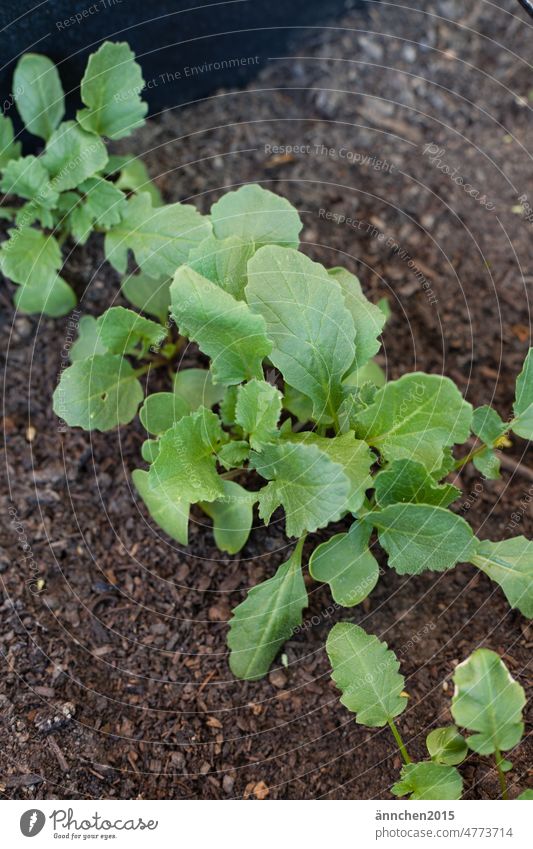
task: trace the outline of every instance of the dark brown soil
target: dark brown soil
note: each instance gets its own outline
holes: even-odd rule
[[[71,430],[61,434],[50,408],[69,322],[13,315],[6,287],[1,294],[7,366],[3,415],[8,489],[3,490],[0,570],[3,581],[0,640],[4,661],[0,687],[1,789],[9,798],[388,798],[400,765],[387,731],[360,728],[340,705],[330,680],[323,645],[332,623],[346,617],[385,639],[400,655],[411,699],[399,724],[413,755],[422,756],[427,731],[448,721],[454,665],[480,644],[498,651],[523,685],[528,684],[533,630],[517,612],[511,612],[499,589],[466,564],[446,574],[403,578],[388,570],[368,601],[352,611],[332,611],[329,591],[311,583],[306,625],[286,646],[288,667],[276,667],[265,681],[247,684],[231,679],[225,657],[226,620],[249,586],[271,575],[284,556],[286,543],[279,525],[256,529],[241,557],[221,557],[198,515],[185,552],[151,525],[131,489],[130,471],[140,463],[141,428],[135,425],[104,435]],[[371,298],[388,297],[394,314],[385,331],[382,361],[392,378],[415,368],[450,375],[474,404],[493,402],[504,416],[511,410],[514,379],[530,340],[531,228],[516,209],[523,191],[533,200],[531,160],[527,150],[532,82],[526,60],[531,25],[514,0],[499,5],[438,0],[426,11],[369,3],[367,18],[350,11],[338,25],[310,32],[295,46],[293,57],[271,57],[254,85],[158,116],[130,144],[142,151],[167,200],[188,199],[205,210],[228,187],[255,180],[289,197],[303,215],[305,251],[329,265],[345,264],[358,273]],[[473,471],[464,471],[459,482],[465,493],[458,507],[482,537],[495,540],[520,533],[533,537],[532,478],[505,471],[501,482],[483,482]],[[98,313],[114,299],[118,282],[95,245],[70,257],[70,274],[84,294],[81,312]],[[488,760],[471,754],[463,770],[468,798],[496,798],[497,780]],[[491,209],[467,193],[423,153],[427,143],[443,148],[440,159],[488,199]],[[532,746],[527,740],[513,753],[512,794],[529,782]],[[264,145],[311,145],[309,153],[275,153]],[[527,444],[517,438],[509,455],[528,466]],[[348,161],[340,148],[375,159],[374,165]],[[336,223],[326,212],[357,218],[359,227]],[[38,595],[27,589],[35,576],[44,583]],[[388,235],[401,244],[402,256],[386,245]]]

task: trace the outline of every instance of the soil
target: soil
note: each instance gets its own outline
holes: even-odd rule
[[[530,684],[533,629],[519,613],[510,610],[499,588],[467,564],[443,574],[401,577],[388,569],[367,602],[352,610],[333,610],[328,589],[309,581],[310,601],[303,629],[293,637],[267,679],[252,684],[233,680],[226,664],[226,621],[248,587],[273,574],[288,546],[279,523],[255,530],[241,555],[221,557],[199,513],[191,526],[191,545],[183,551],[152,524],[132,491],[130,473],[140,462],[141,427],[137,424],[105,434],[60,429],[50,403],[69,337],[69,321],[13,315],[10,286],[2,286],[2,332],[6,361],[3,418],[7,487],[3,489],[0,571],[3,584],[0,638],[4,661],[0,687],[1,789],[7,798],[388,798],[400,766],[387,731],[358,726],[338,702],[323,647],[330,626],[341,619],[355,621],[382,638],[399,654],[411,701],[399,724],[413,756],[423,757],[426,732],[450,720],[453,666],[480,644],[499,652],[522,685]],[[256,81],[244,90],[220,91],[206,100],[158,115],[123,148],[142,152],[166,199],[191,201],[205,211],[228,187],[254,180],[290,198],[302,214],[304,251],[330,266],[342,263],[358,274],[370,298],[388,297],[392,310],[379,360],[392,378],[414,369],[450,375],[473,404],[493,403],[505,417],[511,409],[515,376],[530,342],[531,224],[520,212],[518,196],[533,193],[528,138],[532,81],[526,59],[531,24],[515,0],[495,4],[436,0],[430,11],[370,3],[334,24],[302,34],[291,56],[269,57]],[[509,453],[525,470],[489,482],[467,469],[457,479],[464,493],[456,507],[482,537],[496,540],[521,533],[533,538],[532,481],[525,441],[516,439]],[[118,278],[105,262],[98,239],[69,257],[68,274],[83,295],[80,312],[96,314],[118,296]],[[499,785],[489,760],[472,754],[462,769],[468,799],[497,798]],[[512,754],[511,795],[531,782],[531,736]],[[275,145],[300,145],[300,152],[272,150]],[[338,215],[358,220],[340,224]]]

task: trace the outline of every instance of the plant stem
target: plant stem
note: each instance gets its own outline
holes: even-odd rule
[[[508,796],[507,785],[506,781],[505,774],[502,769],[501,764],[503,759],[500,750],[496,748],[495,753],[495,757],[496,765],[502,798],[505,800],[508,800]]]
[[[388,720],[388,724],[397,744],[403,760],[406,765],[412,762],[399,731],[396,725],[392,719]]]
[[[463,457],[457,459],[453,466],[453,470],[460,470],[476,456],[484,451],[486,447],[485,444],[481,443],[478,446]]]

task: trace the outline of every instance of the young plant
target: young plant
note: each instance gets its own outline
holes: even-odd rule
[[[301,623],[308,596],[301,571],[304,539],[342,518],[351,527],[316,546],[308,562],[312,578],[329,584],[336,603],[350,608],[365,599],[378,581],[377,543],[387,555],[389,565],[400,575],[447,571],[460,562],[469,562],[499,583],[510,604],[530,618],[533,614],[533,543],[520,536],[500,543],[477,539],[465,519],[448,509],[461,492],[446,479],[450,473],[508,441],[509,428],[524,438],[533,437],[533,350],[518,379],[514,418],[496,429],[487,429],[488,407],[475,413],[449,378],[416,372],[388,382],[373,360],[386,315],[364,297],[358,278],[343,268],[325,269],[297,249],[302,222],[287,200],[252,184],[222,196],[204,219],[197,215],[190,228],[203,235],[169,281],[178,256],[160,239],[161,227],[137,227],[126,233],[123,223],[109,230],[105,242],[109,253],[118,247],[124,269],[128,246],[146,273],[127,279],[123,293],[151,319],[123,307],[112,307],[97,319],[84,317],[72,354],[73,364],[64,371],[54,397],[54,410],[71,426],[105,431],[133,420],[140,406],[140,420],[148,435],[141,453],[150,468],[133,471],[133,482],[155,522],[175,540],[187,545],[190,506],[196,505],[212,519],[216,544],[233,555],[246,544],[255,506],[266,524],[283,509],[287,536],[297,540],[293,552],[270,579],[252,589],[233,613],[229,632],[230,666],[236,676],[252,681],[265,675],[285,640]],[[190,339],[210,361],[209,369],[179,369],[175,363]],[[167,370],[170,389],[145,396],[141,377],[157,367]],[[455,460],[451,447],[468,440],[473,429],[480,439],[479,446]],[[173,321],[164,324],[168,308]]]
[[[63,263],[62,247],[68,238],[73,243],[84,244],[93,232],[106,232],[131,217],[131,209],[135,201],[143,209],[160,204],[159,192],[151,183],[141,160],[108,155],[106,141],[126,137],[144,123],[147,106],[139,95],[144,85],[140,68],[127,44],[104,42],[89,59],[81,84],[81,100],[84,105],[78,112],[75,120],[64,121],[65,110],[64,93],[56,66],[45,56],[33,53],[23,54],[16,67],[13,80],[13,89],[16,106],[27,130],[44,142],[44,149],[37,155],[21,155],[21,143],[15,140],[12,120],[4,115],[0,115],[0,188],[16,205],[0,205],[0,216],[14,224],[0,250],[0,267],[4,275],[19,286],[15,298],[16,307],[27,312],[58,316],[66,314],[76,303],[75,293],[60,274]],[[138,198],[131,196],[142,191]]]
[[[465,661],[457,667],[454,674],[455,692],[452,702],[452,716],[459,725],[476,733],[465,740],[455,726],[436,728],[427,735],[426,746],[431,760],[413,762],[395,722],[408,703],[404,678],[399,671],[399,663],[394,653],[374,635],[367,634],[361,627],[348,623],[339,623],[332,628],[327,640],[327,651],[332,668],[332,679],[342,692],[341,703],[356,715],[356,722],[369,727],[389,726],[404,763],[400,779],[391,789],[392,794],[418,800],[452,800],[462,798],[463,780],[456,766],[464,761],[470,748],[479,754],[494,754],[503,798],[508,799],[505,774],[513,765],[502,758],[501,752],[517,746],[524,733],[522,714],[526,698],[522,687],[513,679],[497,654],[487,649],[478,649]],[[530,798],[531,790],[525,790],[518,799]]]

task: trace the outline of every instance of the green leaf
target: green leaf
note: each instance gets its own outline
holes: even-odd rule
[[[153,207],[162,206],[162,200],[161,194],[158,188],[151,180],[145,164],[141,159],[128,156],[119,156],[113,155],[109,157],[108,166],[106,170],[108,175],[118,174],[115,182],[116,188],[129,192],[133,192],[137,194],[141,192],[149,193]]]
[[[296,210],[285,198],[275,194],[255,184],[243,186],[237,190],[227,193],[211,207],[211,217],[215,235],[219,240],[235,235],[245,242],[254,243],[256,247],[269,244],[275,244],[297,248],[299,243],[299,234],[303,226]]]
[[[527,789],[521,793],[517,798],[517,800],[533,800],[533,789]]]
[[[227,443],[221,447],[218,453],[218,462],[228,470],[235,468],[240,468],[249,457],[250,449],[248,442],[241,440],[235,440]]]
[[[65,315],[76,305],[76,298],[72,288],[56,273],[62,264],[61,251],[55,238],[36,229],[26,227],[22,229],[9,229],[9,239],[3,243],[0,253],[0,265],[4,275],[22,287],[15,293],[15,304],[17,308],[29,313],[44,313],[53,317]]]
[[[69,189],[75,188],[104,167],[107,161],[107,152],[104,144],[96,135],[85,132],[75,121],[68,121],[59,125],[49,138],[44,152],[41,157],[41,161],[50,175],[52,188],[59,193]]]
[[[210,232],[209,220],[201,216],[194,206],[176,203],[153,208],[149,193],[143,192],[129,198],[123,211],[121,222],[113,227],[105,235],[105,251],[106,257],[119,273],[125,273],[127,266],[127,251],[131,249],[140,268],[155,279],[163,277],[171,277],[179,266],[186,261],[190,250]]]
[[[188,545],[189,504],[168,498],[164,493],[152,489],[149,482],[149,472],[137,469],[132,472],[132,480],[150,515],[162,530],[166,532],[169,536],[183,545]]]
[[[455,688],[451,709],[453,717],[457,724],[477,733],[467,738],[468,746],[479,754],[485,755],[510,749],[516,745],[522,737],[524,730],[522,711],[526,701],[524,691],[520,684],[512,678],[506,666],[495,652],[482,648],[473,652],[467,660],[457,666],[453,677]]]
[[[302,621],[302,610],[307,604],[307,594],[301,570],[301,561],[303,540],[299,540],[289,559],[279,567],[275,575],[268,580],[252,588],[244,601],[234,609],[228,636],[228,645],[231,651],[229,663],[235,677],[246,680],[256,680],[266,675],[276,655],[283,644]]]
[[[53,397],[53,411],[70,426],[79,426],[86,430],[94,430],[105,431],[129,422],[133,419],[143,398],[143,389],[131,365],[120,355],[103,354],[77,361],[62,372],[61,378]]]
[[[21,148],[21,143],[14,140],[14,135],[13,124],[10,118],[0,114],[0,169],[5,168],[6,164],[12,160],[16,159],[20,156]]]
[[[217,239],[212,233],[191,250],[188,259],[188,265],[200,274],[218,285],[238,300],[244,300],[244,291],[247,281],[247,263],[255,251],[255,245],[244,242],[234,234],[225,239]]]
[[[151,489],[158,492],[161,498],[183,502],[212,501],[222,496],[224,492],[221,479],[216,472],[216,453],[219,447],[227,438],[223,432],[218,415],[203,407],[197,411],[182,418],[163,434],[159,439],[160,449],[158,455],[149,472],[149,481]]]
[[[352,607],[364,600],[374,588],[379,578],[379,565],[369,549],[368,544],[370,538],[371,528],[362,523],[355,522],[348,533],[337,534],[314,550],[309,561],[309,570],[312,577],[316,580],[329,583],[334,601],[345,607]]]
[[[0,255],[2,271],[4,275],[15,283],[37,289],[53,282],[62,264],[61,250],[57,241],[52,235],[47,236],[41,231],[28,227],[21,229],[12,229],[8,231],[10,238],[2,244]]]
[[[127,276],[123,281],[121,289],[124,295],[131,304],[144,312],[157,317],[163,323],[167,322],[170,305],[170,289],[171,279],[166,276],[154,278],[145,273],[141,272]]]
[[[379,337],[386,321],[386,317],[380,308],[369,301],[362,292],[359,279],[343,268],[334,268],[329,270],[329,274],[340,286],[344,296],[345,304],[352,316],[355,329],[355,359],[352,365],[357,369],[363,368],[378,351],[380,347]]]
[[[402,694],[405,681],[399,671],[399,663],[393,651],[389,650],[386,643],[381,641],[374,635],[367,634],[360,626],[344,622],[335,624],[327,638],[326,649],[332,668],[332,679],[342,692],[341,703],[356,715],[356,722],[371,727],[382,727],[402,713],[407,704],[407,697]]]
[[[270,353],[271,345],[266,336],[265,323],[261,316],[254,315],[246,304],[237,300],[214,284],[187,266],[183,266],[176,272],[171,288],[171,313],[182,334],[197,342],[201,350],[211,358],[213,380],[224,385],[232,385],[255,377],[263,379],[262,360]]]
[[[299,536],[306,531],[312,532],[339,519],[344,510],[350,489],[350,483],[341,465],[330,460],[316,445],[285,443],[264,445],[261,454],[252,453],[250,463],[259,474],[271,482],[259,492],[259,516],[268,524],[275,509],[281,505],[285,511],[287,536]]]
[[[486,540],[478,542],[477,548],[469,560],[486,574],[492,580],[500,585],[511,607],[519,609],[523,615],[529,618],[533,618],[533,542],[528,540],[523,536],[519,536],[498,542],[493,542]]]
[[[235,418],[236,423],[241,426],[244,432],[249,435],[249,441],[252,448],[260,451],[263,443],[273,441],[276,436],[278,423],[281,412],[282,395],[276,388],[266,381],[254,379],[238,388]]]
[[[173,392],[159,392],[148,395],[139,413],[141,423],[148,433],[159,435],[165,432],[176,422],[191,412],[188,404]]]
[[[120,306],[108,308],[97,320],[97,330],[106,349],[115,354],[133,354],[139,357],[144,357],[151,347],[158,348],[166,335],[166,329],[159,324],[143,317],[133,311]]]
[[[498,479],[500,476],[500,461],[494,450],[487,448],[472,458],[473,465],[486,479]]]
[[[219,549],[233,555],[240,551],[246,543],[252,527],[254,494],[248,492],[238,484],[232,481],[222,480],[223,495],[218,499],[209,503],[201,502],[200,506],[213,521],[213,531],[216,544]]]
[[[28,131],[47,141],[60,122],[65,112],[64,95],[59,75],[56,67],[50,59],[42,55],[33,53],[26,53],[21,57],[15,69],[13,80],[13,87],[17,109]]]
[[[450,484],[438,485],[422,464],[413,460],[404,459],[395,461],[377,474],[374,481],[377,503],[382,507],[397,503],[418,503],[437,506],[446,507],[460,495],[461,491],[456,487]]]
[[[344,380],[344,385],[351,388],[352,387],[358,388],[362,387],[366,384],[370,383],[379,388],[385,385],[387,381],[385,373],[379,364],[372,359],[363,366],[352,371]]]
[[[433,761],[437,763],[452,766],[462,763],[468,754],[468,747],[464,737],[460,734],[455,726],[450,726],[435,729],[428,734],[426,738],[426,745],[429,753]]]
[[[85,195],[81,205],[95,227],[102,228],[108,228],[120,222],[122,213],[125,207],[127,197],[114,184],[100,177],[91,177],[84,181],[78,188]]]
[[[159,452],[159,443],[158,439],[147,439],[142,443],[141,450],[141,456],[146,462],[150,464],[154,462]]]
[[[347,512],[357,513],[363,503],[366,490],[372,486],[372,478],[370,474],[370,470],[375,461],[375,457],[365,441],[355,439],[353,431],[349,431],[341,435],[333,437],[322,437],[313,432],[291,433],[286,437],[292,442],[303,443],[307,445],[315,445],[333,462],[341,466],[350,483],[350,488],[345,507]]]
[[[523,368],[516,381],[516,387],[514,407],[513,406],[515,419],[511,424],[513,432],[524,439],[533,439],[533,348],[530,348],[524,362]]]
[[[509,429],[509,425],[502,421],[498,413],[489,406],[483,406],[474,410],[472,425],[472,431],[488,448],[473,457],[473,465],[488,479],[496,479],[500,477],[500,460],[493,449]]]
[[[137,128],[143,125],[148,108],[141,98],[140,93],[145,86],[140,66],[135,62],[135,55],[126,42],[114,43],[106,41],[100,47],[89,59],[81,84],[81,99],[87,108],[78,111],[77,119],[85,130],[113,139],[118,139],[129,135]]]
[[[35,204],[51,210],[56,204],[58,199],[58,193],[52,189],[47,171],[39,158],[31,155],[13,160],[6,165],[0,183],[0,189],[7,194],[12,194],[34,201]]]
[[[404,796],[409,795],[410,800],[456,800],[461,798],[463,786],[461,775],[455,767],[430,762],[409,763],[402,767],[401,778],[391,789],[391,793],[396,796]]]
[[[93,356],[106,353],[106,349],[100,337],[98,330],[97,320],[91,316],[83,316],[80,320],[78,326],[78,337],[70,349],[70,358],[71,362],[86,359]]]
[[[377,529],[380,543],[389,555],[389,564],[400,574],[418,574],[425,570],[444,571],[455,566],[457,562],[470,560],[475,550],[476,542],[470,527],[461,517],[443,508],[419,504],[394,504],[366,515]]]
[[[16,308],[28,313],[44,314],[53,317],[60,317],[71,311],[76,304],[76,297],[74,291],[60,276],[56,276],[44,282],[39,286],[22,286],[15,292],[14,301]]]
[[[246,297],[253,311],[260,314],[265,320],[268,334],[273,343],[270,360],[282,373],[286,381],[313,400],[313,417],[318,420],[325,415],[335,418],[336,411],[343,398],[342,378],[353,361],[355,352],[355,330],[352,318],[344,303],[344,298],[339,285],[333,281],[324,268],[297,251],[276,246],[268,246],[257,251],[248,263],[249,282],[246,288]]]
[[[221,401],[224,396],[224,387],[213,384],[210,371],[198,368],[190,368],[178,371],[175,375],[173,388],[175,394],[181,398],[188,406],[191,412],[202,406],[210,408]]]
[[[430,472],[440,467],[444,448],[464,441],[468,438],[472,416],[472,407],[462,397],[454,383],[446,377],[415,372],[387,384],[377,392],[374,403],[359,414],[358,419],[360,427],[358,435],[379,450],[384,460],[407,459],[416,460],[424,465]]]

